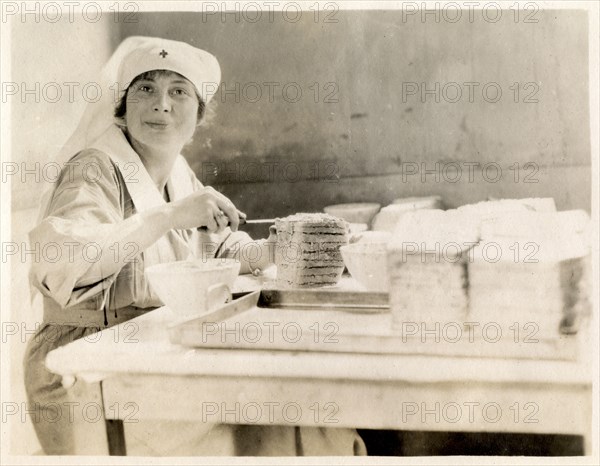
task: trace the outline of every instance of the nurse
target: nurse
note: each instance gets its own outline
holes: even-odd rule
[[[235,257],[242,261],[241,274],[268,266],[273,256],[274,238],[253,242],[249,235],[236,231],[242,214],[223,194],[201,184],[180,153],[193,136],[221,76],[218,61],[211,54],[185,43],[157,38],[129,37],[119,46],[103,70],[102,77],[103,94],[99,102],[89,103],[78,127],[61,152],[59,159],[65,167],[46,199],[40,223],[30,234],[30,242],[43,248],[51,243],[61,251],[59,260],[34,262],[31,269],[31,282],[43,295],[44,321],[29,343],[25,358],[25,382],[29,405],[40,412],[32,416],[37,434],[45,454],[69,454],[73,452],[73,435],[68,417],[57,412],[68,399],[60,377],[45,368],[44,361],[49,351],[107,327],[121,323],[163,305],[145,279],[144,268],[154,264],[200,257]],[[239,428],[198,424],[182,426],[140,423],[134,426],[133,440],[126,435],[130,453],[157,455],[282,454],[351,454],[364,451],[364,445],[353,429],[303,429],[291,427]],[[240,251],[251,245],[262,252],[254,263],[245,262]],[[234,439],[241,431],[245,440],[254,436],[256,441],[236,449]],[[165,435],[179,440],[176,446],[164,441]]]

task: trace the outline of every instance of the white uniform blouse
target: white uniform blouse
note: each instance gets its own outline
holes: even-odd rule
[[[235,247],[251,240],[246,233],[231,234],[229,228],[220,234],[210,234],[197,230],[172,230],[142,252],[135,242],[123,245],[123,240],[131,234],[120,223],[137,213],[165,203],[139,158],[130,146],[120,129],[112,126],[92,147],[77,154],[63,170],[43,220],[30,234],[30,242],[43,252],[42,259],[31,265],[30,281],[44,296],[45,321],[82,326],[106,326],[121,322],[162,304],[150,288],[144,274],[144,267],[154,264],[197,257],[227,256],[235,251]],[[170,201],[176,201],[203,187],[183,157],[179,155],[167,184]],[[109,263],[116,260],[118,254],[124,254],[128,261],[119,271],[111,273],[106,271],[116,268]]]

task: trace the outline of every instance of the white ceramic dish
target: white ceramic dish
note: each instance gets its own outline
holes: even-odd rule
[[[241,266],[239,261],[232,259],[200,259],[194,260],[171,262],[148,267],[145,271],[147,277],[153,290],[167,307],[178,317],[184,317],[203,314],[226,302],[231,299],[231,291]]]
[[[349,226],[349,234],[356,234],[364,232],[368,230],[368,225],[365,223],[350,223]]]
[[[345,264],[353,278],[357,281],[369,291],[384,292],[389,292],[389,279],[387,267],[387,251],[385,242],[359,242],[340,247],[340,250]]]
[[[392,233],[387,231],[362,231],[351,235],[350,243],[387,243],[392,237]]]

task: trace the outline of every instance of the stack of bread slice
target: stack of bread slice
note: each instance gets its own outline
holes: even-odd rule
[[[327,214],[317,213],[299,213],[294,215],[276,220],[275,225],[277,232],[277,245],[275,255],[275,260],[277,267],[277,275],[276,284],[278,288],[301,288],[327,286],[337,284],[344,270],[344,264],[340,251],[340,247],[348,243],[348,223],[343,220]]]
[[[473,261],[469,265],[469,296],[470,300],[469,319],[481,323],[494,322],[504,329],[510,329],[513,335],[518,329],[531,336],[530,340],[557,338],[561,326],[570,327],[576,324],[573,319],[584,314],[588,304],[589,242],[586,235],[589,230],[589,216],[583,211],[564,211],[560,212],[519,212],[484,222],[481,228],[481,241],[474,250]]]
[[[462,325],[467,316],[468,303],[467,292],[467,274],[468,252],[476,243],[478,239],[477,229],[473,224],[466,222],[461,214],[456,210],[417,210],[406,214],[397,225],[393,238],[388,244],[388,270],[390,278],[390,305],[392,312],[392,327],[398,331],[408,322],[429,326],[444,325],[451,322]]]

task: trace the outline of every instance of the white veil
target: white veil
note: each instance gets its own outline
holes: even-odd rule
[[[210,100],[220,81],[221,73],[217,59],[210,53],[182,42],[158,38],[139,36],[132,36],[123,40],[101,71],[99,81],[101,96],[96,102],[88,102],[77,127],[58,153],[54,160],[61,168],[80,151],[88,147],[115,123],[114,110],[132,80],[141,73],[155,69],[165,69],[174,71],[184,76],[193,83],[206,104]],[[41,199],[40,220],[45,214],[58,179],[46,191]]]

